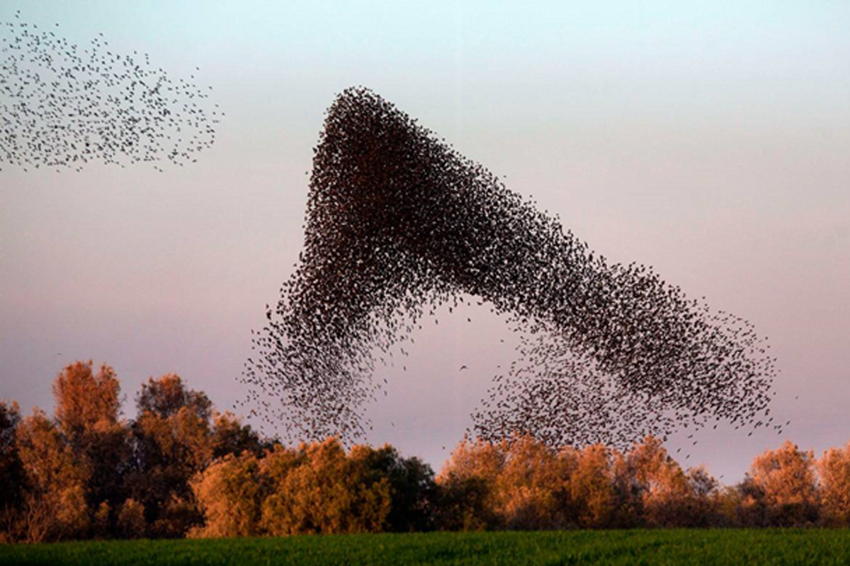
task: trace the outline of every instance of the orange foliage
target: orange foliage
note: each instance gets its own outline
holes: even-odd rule
[[[616,502],[612,469],[612,452],[605,446],[600,444],[586,447],[580,453],[577,465],[570,479],[570,496],[576,511],[576,518],[579,525],[586,528],[598,528],[608,526],[616,510]]]
[[[166,418],[172,416],[184,408],[188,408],[202,420],[209,420],[212,403],[204,393],[187,389],[181,377],[176,374],[167,374],[157,379],[151,378],[144,384],[136,399],[138,412],[141,416],[146,413],[151,413]]]
[[[494,488],[497,480],[501,474],[505,464],[504,446],[491,444],[483,441],[471,442],[465,439],[457,446],[435,480],[442,490],[441,515],[438,522],[450,530],[480,530],[500,526],[501,521],[498,512],[499,500]]]
[[[649,436],[641,443],[635,445],[628,455],[626,459],[633,481],[641,498],[644,516],[650,525],[665,526],[681,525],[686,520],[689,513],[688,504],[692,497],[691,485],[682,469],[669,455],[659,439]]]
[[[69,438],[74,439],[85,431],[100,428],[106,428],[117,423],[120,406],[119,392],[120,388],[119,382],[112,368],[104,364],[96,374],[92,372],[93,361],[72,363],[58,374],[53,386],[53,392],[55,399],[55,416],[63,431]]]
[[[137,398],[138,415],[134,422],[119,421],[119,383],[112,369],[104,365],[94,374],[91,361],[71,364],[58,374],[53,390],[56,400],[55,419],[38,410],[22,420],[17,404],[0,403],[0,478],[4,487],[0,517],[0,542],[23,540],[32,542],[94,536],[225,537],[319,533],[350,533],[436,529],[515,529],[734,526],[787,526],[813,524],[850,525],[850,447],[827,450],[819,461],[790,442],[756,457],[744,482],[724,489],[702,466],[685,471],[671,458],[660,440],[648,437],[624,454],[601,445],[553,450],[530,437],[515,437],[497,444],[465,440],[458,445],[436,479],[430,467],[416,458],[403,459],[393,447],[353,446],[348,452],[336,438],[291,449],[265,440],[229,412],[217,413],[204,393],[188,389],[180,377],[172,373],[144,384]]]
[[[506,527],[518,529],[546,529],[555,528],[565,525],[564,506],[569,497],[568,477],[570,469],[569,460],[560,458],[557,453],[545,445],[529,437],[522,437],[506,446],[506,455],[505,462],[495,484],[497,511],[503,516]]]
[[[190,536],[196,538],[252,536],[259,534],[260,507],[261,501],[260,468],[256,457],[248,452],[239,457],[229,455],[223,459],[212,464],[192,479],[191,486],[196,500],[205,519],[205,526],[196,528],[189,532]]]
[[[140,538],[146,535],[145,509],[144,505],[131,498],[124,501],[119,512],[117,520],[117,525],[119,532],[123,538]]]
[[[78,459],[58,429],[43,412],[36,409],[33,415],[24,419],[18,427],[16,433],[16,442],[27,485],[24,510],[25,526],[23,536],[31,542],[39,542],[47,538],[59,538],[78,535],[88,527],[88,514],[85,485],[90,473],[84,466],[78,465]]]
[[[778,450],[768,451],[754,459],[747,480],[751,488],[743,503],[745,507],[759,507],[764,511],[763,519],[767,525],[786,526],[810,523],[817,519],[818,494],[812,452],[803,452],[793,443],[786,441]]]
[[[272,535],[315,533],[333,534],[337,533],[382,532],[391,508],[390,479],[369,473],[369,468],[363,465],[371,447],[354,447],[348,457],[338,439],[331,438],[323,442],[300,446],[297,456],[285,449],[277,450],[268,456],[274,460],[270,465],[277,480],[272,485],[270,494],[263,504],[262,517],[264,528]]]
[[[820,485],[821,507],[826,522],[833,525],[844,526],[850,525],[850,443],[844,448],[832,448],[826,451],[823,456],[818,462],[817,467],[820,478]]]

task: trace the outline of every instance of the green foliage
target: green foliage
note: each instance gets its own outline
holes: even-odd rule
[[[593,531],[394,534],[242,539],[83,542],[36,545],[0,545],[0,563],[14,565],[82,566],[92,564],[181,566],[186,565],[302,565],[353,566],[378,564],[413,565],[470,565],[487,564],[495,566],[567,565],[666,566],[697,564],[704,566],[739,564],[751,566],[807,566],[813,564],[828,566],[850,564],[850,532],[843,530],[714,530]]]

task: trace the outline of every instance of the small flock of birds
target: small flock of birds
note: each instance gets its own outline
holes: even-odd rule
[[[21,22],[18,11],[13,22],[0,22],[0,162],[21,167],[25,170],[44,168],[81,170],[87,163],[100,162],[122,166],[144,162],[163,172],[161,164],[167,161],[180,166],[197,161],[198,154],[215,143],[215,127],[225,113],[209,108],[210,87],[203,88],[184,78],[173,79],[161,68],[152,66],[148,54],[125,55],[113,50],[101,33],[83,48],[58,35],[59,23],[52,29],[40,29],[37,25]]]
[[[309,440],[335,435],[347,442],[363,438],[372,425],[364,412],[384,385],[373,378],[376,362],[407,354],[405,345],[426,314],[447,303],[450,311],[471,295],[491,305],[520,336],[515,363],[502,375],[496,375],[488,396],[473,414],[470,435],[493,441],[529,434],[553,446],[603,443],[621,448],[648,434],[665,438],[681,428],[697,429],[724,419],[739,427],[783,429],[769,413],[776,363],[750,323],[727,313],[715,313],[642,265],[611,264],[547,215],[509,190],[490,171],[465,158],[410,117],[368,89],[357,87],[342,92],[329,109],[314,155],[305,225],[305,244],[294,274],[282,287],[277,307],[267,307],[268,324],[254,335],[255,356],[248,359],[242,379],[249,387],[244,404],[290,439]]]

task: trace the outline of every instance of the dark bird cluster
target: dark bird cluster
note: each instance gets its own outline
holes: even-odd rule
[[[248,388],[248,399],[270,423],[283,423],[287,436],[307,440],[334,434],[350,441],[362,437],[371,425],[364,412],[382,386],[371,378],[377,361],[398,352],[406,356],[404,344],[434,306],[447,304],[450,311],[469,296],[490,304],[521,337],[515,362],[505,374],[496,376],[489,395],[473,415],[472,435],[493,441],[527,433],[552,445],[603,443],[620,447],[647,434],[665,437],[681,427],[698,428],[719,419],[754,428],[774,425],[769,413],[775,364],[749,323],[729,314],[715,313],[642,265],[610,264],[558,223],[511,191],[487,169],[463,157],[428,130],[368,89],[354,88],[341,93],[329,109],[314,157],[306,216],[305,245],[293,276],[284,284],[276,308],[267,308],[268,323],[254,338],[257,355],[249,359],[242,377]]]
[[[211,87],[202,88],[182,78],[172,79],[163,69],[151,65],[148,54],[125,55],[113,50],[100,33],[89,46],[79,47],[58,34],[58,24],[51,30],[20,21],[19,12],[14,22],[0,22],[0,162],[28,169],[48,168],[81,170],[85,164],[96,162],[120,165],[148,162],[162,172],[160,165],[166,160],[178,166],[197,161],[198,153],[212,146],[215,140],[215,127],[223,113],[207,108]]]

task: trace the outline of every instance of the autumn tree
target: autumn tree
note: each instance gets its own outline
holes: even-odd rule
[[[297,451],[281,448],[271,452],[266,459],[271,461],[264,467],[270,479],[270,492],[263,504],[262,521],[268,533],[275,536],[292,534],[381,532],[385,528],[391,507],[391,491],[389,478],[368,466],[373,448],[355,445],[348,457],[338,439],[330,438],[323,442],[300,446]]]
[[[845,526],[850,525],[850,443],[844,448],[832,448],[826,451],[817,463],[820,481],[820,501],[823,518],[826,524],[837,526]]]
[[[92,361],[84,362],[79,361],[65,367],[58,375],[53,385],[55,404],[55,420],[69,445],[78,458],[78,465],[86,468],[87,482],[86,488],[88,505],[95,513],[95,523],[101,536],[108,535],[111,510],[117,508],[123,500],[122,493],[123,477],[129,466],[131,454],[130,438],[125,423],[119,422],[120,408],[120,384],[113,368],[104,364],[95,373]]]
[[[0,509],[13,508],[20,503],[22,476],[23,472],[16,442],[16,433],[21,420],[20,409],[17,402],[8,403],[0,402],[0,483],[4,488],[0,493]]]
[[[241,418],[228,411],[223,412],[213,412],[211,436],[213,458],[217,459],[230,455],[239,455],[247,451],[260,458],[266,450],[272,447],[272,442],[261,439],[260,435],[249,426],[243,423]]]
[[[425,531],[433,528],[433,513],[436,502],[436,488],[433,471],[430,466],[415,457],[409,458],[402,457],[396,449],[386,444],[380,448],[356,447],[349,456],[361,471],[366,482],[374,482],[386,478],[389,484],[391,499],[391,508],[386,518],[384,526],[386,530],[397,532]]]
[[[139,415],[150,414],[163,418],[167,418],[177,415],[181,410],[188,409],[200,419],[208,421],[212,410],[212,401],[202,392],[188,389],[180,376],[176,374],[167,374],[158,379],[150,378],[142,387],[136,398],[136,407]]]
[[[134,452],[133,465],[126,482],[126,493],[145,510],[145,516],[150,525],[150,533],[156,536],[173,537],[183,536],[189,528],[199,523],[201,516],[194,502],[189,480],[216,459],[232,454],[237,456],[246,451],[258,456],[271,445],[260,439],[259,435],[232,413],[215,413],[211,400],[202,392],[189,389],[181,377],[175,374],[167,374],[157,379],[150,378],[142,387],[136,398],[137,417],[132,425]]]
[[[634,490],[640,498],[642,514],[649,525],[658,526],[688,526],[693,496],[688,478],[677,462],[669,456],[660,439],[649,436],[633,447],[626,457],[627,464]]]
[[[212,460],[214,452],[210,423],[212,404],[205,394],[187,388],[181,378],[175,374],[167,374],[158,379],[151,378],[143,386],[136,400],[137,416],[132,426],[134,445],[134,459],[131,471],[127,475],[126,494],[144,508],[146,519],[154,536],[179,537],[200,520],[200,516],[191,500],[190,478],[205,468]]]
[[[611,448],[610,453],[610,465],[613,487],[613,512],[609,518],[607,526],[611,528],[632,528],[646,526],[642,488],[635,480],[633,470],[627,454]]]
[[[80,437],[97,428],[117,424],[120,407],[120,385],[113,369],[103,364],[97,373],[93,373],[93,362],[78,362],[66,367],[57,377],[53,385],[53,392],[55,400],[55,419],[70,442],[76,443]]]
[[[686,509],[685,524],[679,526],[705,527],[718,526],[730,526],[726,520],[722,509],[723,499],[723,492],[719,483],[708,471],[703,465],[687,469],[686,476],[689,487],[689,493],[686,502]]]
[[[742,482],[742,484],[719,487],[714,498],[716,513],[713,526],[726,527],[756,526],[761,523],[749,519],[744,509],[744,505],[747,495]]]
[[[224,537],[269,534],[276,536],[315,533],[344,533],[423,530],[430,526],[431,498],[434,490],[433,473],[417,459],[403,459],[395,449],[387,445],[380,448],[362,445],[354,446],[347,454],[337,439],[329,439],[325,442],[301,445],[297,450],[277,445],[259,457],[246,449],[239,457],[231,454],[217,460],[193,478],[191,484],[197,503],[204,516],[204,525],[189,532],[192,537]]]
[[[569,477],[573,463],[565,458],[559,458],[558,454],[543,443],[527,436],[513,439],[502,447],[505,449],[505,462],[495,482],[494,488],[496,493],[497,509],[507,527],[513,529],[550,529],[564,526],[569,520],[566,514],[569,497]]]
[[[265,533],[275,536],[281,536],[296,533],[293,517],[295,515],[291,508],[295,501],[287,495],[284,487],[290,474],[304,463],[307,457],[305,450],[297,450],[277,444],[260,462],[260,472],[267,490],[261,509],[261,527]]]
[[[580,452],[577,465],[571,476],[569,485],[570,497],[576,512],[576,519],[579,526],[583,528],[602,528],[610,526],[615,515],[617,504],[612,466],[612,452],[605,446],[600,444],[586,447]]]
[[[498,496],[494,488],[505,464],[505,454],[500,446],[483,441],[475,441],[463,440],[455,449],[436,479],[439,490],[439,513],[438,522],[442,529],[451,530],[480,530],[498,528],[502,523],[498,508]]]
[[[179,376],[171,374],[144,383],[136,399],[138,416],[130,422],[120,420],[120,385],[113,369],[105,365],[95,370],[92,361],[71,363],[58,374],[53,388],[55,407],[53,419],[38,409],[22,420],[18,404],[0,402],[0,542],[23,540],[32,542],[89,537],[212,537],[432,530],[513,529],[732,526],[790,526],[816,523],[838,526],[850,525],[850,447],[827,450],[819,461],[789,442],[756,458],[742,483],[725,489],[702,467],[683,470],[656,438],[648,437],[624,454],[601,445],[555,451],[530,437],[516,437],[497,443],[463,440],[436,478],[430,467],[417,458],[403,458],[393,446],[353,446],[348,452],[336,438],[292,448],[266,441],[231,412],[218,413],[205,393],[189,389]]]
[[[247,450],[239,457],[229,454],[224,458],[213,463],[194,477],[191,484],[198,505],[204,517],[204,526],[194,528],[189,535],[195,538],[213,538],[248,536],[257,536],[260,532],[260,523],[263,498],[258,458]]]
[[[793,443],[787,441],[777,450],[767,452],[755,458],[742,486],[745,495],[743,503],[745,513],[749,513],[751,520],[771,526],[787,526],[800,525],[816,521],[818,512],[818,494],[812,453],[802,451]]]
[[[147,532],[147,523],[145,517],[144,505],[131,498],[129,498],[124,501],[119,510],[117,518],[117,529],[118,533],[122,538],[133,539],[144,537]]]
[[[383,449],[376,449],[368,445],[354,445],[348,453],[346,487],[350,494],[350,508],[353,516],[345,532],[381,532],[389,527],[388,521],[392,508],[392,482],[388,470],[378,465],[382,460],[386,461],[395,455]]]
[[[41,411],[35,410],[33,414],[22,421],[16,431],[16,442],[23,471],[25,484],[23,509],[20,516],[21,536],[30,542],[73,537],[84,533],[90,523],[86,496],[86,485],[89,478],[88,469],[80,465],[74,450],[51,420]]]

